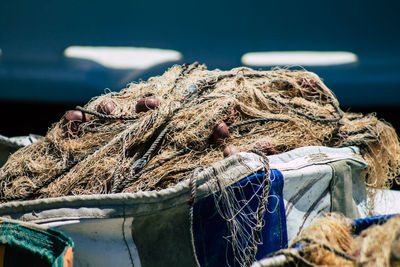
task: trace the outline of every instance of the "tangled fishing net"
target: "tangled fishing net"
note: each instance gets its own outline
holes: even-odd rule
[[[258,150],[266,154],[280,153],[299,147],[317,145],[336,147],[355,145],[360,147],[369,165],[364,182],[373,187],[384,187],[389,185],[399,172],[400,148],[398,138],[393,128],[385,122],[378,120],[374,114],[365,115],[344,112],[340,109],[338,101],[317,75],[309,72],[280,69],[269,71],[257,71],[247,68],[237,68],[229,71],[207,70],[205,66],[196,63],[190,65],[174,66],[161,76],[152,78],[145,82],[133,84],[119,92],[111,92],[93,99],[83,107],[77,107],[77,111],[66,113],[62,119],[50,128],[45,138],[14,153],[0,170],[1,191],[0,196],[2,201],[88,194],[100,194],[157,190],[174,185],[187,177],[196,167],[208,165],[223,158],[223,149],[228,156],[236,151]]]
[[[355,233],[351,220],[337,214],[328,214],[327,216],[320,219],[303,231],[291,247],[300,248],[300,252],[292,248],[279,251],[275,254],[287,255],[288,262],[292,262],[299,266],[400,266],[400,217],[396,216],[389,219],[385,222],[381,222],[369,227],[358,234]]]

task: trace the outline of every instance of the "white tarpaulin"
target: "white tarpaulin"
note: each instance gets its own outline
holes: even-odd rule
[[[129,194],[119,194],[76,196],[11,202],[0,205],[0,216],[47,225],[60,229],[74,240],[76,248],[74,261],[76,266],[108,266],[112,265],[125,266],[168,266],[172,265],[189,266],[194,264],[193,250],[190,245],[190,225],[187,200],[190,190],[190,181],[186,180],[173,187],[156,192],[141,192]],[[324,214],[333,211],[339,211],[350,217],[361,217],[367,214],[367,198],[361,173],[366,166],[356,147],[335,148],[319,147],[305,147],[277,155],[268,156],[270,170],[283,179],[283,196],[268,196],[283,199],[284,209],[286,220],[282,224],[280,235],[287,238],[289,242],[305,227]],[[220,186],[229,186],[265,168],[265,159],[255,154],[242,152],[214,164],[198,173],[196,203],[205,198],[213,195]],[[212,251],[216,254],[226,251]],[[218,266],[226,265],[220,261]]]

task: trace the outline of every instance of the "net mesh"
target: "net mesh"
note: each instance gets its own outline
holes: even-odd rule
[[[297,266],[398,266],[400,262],[400,244],[399,240],[400,234],[400,216],[395,216],[387,220],[370,226],[358,235],[354,233],[354,229],[351,221],[343,216],[338,214],[329,214],[324,217],[319,219],[301,233],[291,246],[292,248],[278,251],[274,255],[286,255],[285,259],[281,264],[265,266],[286,266],[290,263]]]
[[[263,243],[261,231],[264,225],[264,216],[265,212],[275,212],[266,210],[268,199],[274,196],[269,196],[270,187],[272,181],[270,176],[268,160],[264,157],[264,168],[262,171],[262,178],[255,175],[236,184],[226,187],[219,185],[219,192],[213,195],[216,209],[221,218],[227,223],[228,229],[228,235],[224,236],[227,243],[227,252],[229,247],[232,252],[235,266],[250,266],[255,259],[258,246]],[[230,253],[226,253],[226,263],[232,262]],[[221,181],[216,180],[217,184]]]

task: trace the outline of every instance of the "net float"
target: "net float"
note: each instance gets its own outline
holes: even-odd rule
[[[225,139],[230,137],[229,129],[227,125],[224,121],[221,120],[216,123],[216,124],[213,128],[212,133],[210,139],[211,142],[215,144],[219,144]]]
[[[96,109],[97,112],[107,115],[109,115],[113,112],[115,108],[115,104],[111,99],[107,98],[105,98],[99,103]]]
[[[137,103],[135,107],[135,112],[138,113],[142,112],[146,112],[149,110],[153,110],[159,106],[161,102],[161,100],[157,98],[153,97],[146,97],[141,99],[137,102]]]
[[[269,142],[265,141],[261,141],[256,143],[254,149],[258,150],[262,152],[267,155],[273,155],[278,153],[275,146]]]
[[[76,134],[78,131],[79,127],[78,127],[80,123],[85,122],[90,120],[90,115],[88,114],[83,114],[83,112],[74,110],[76,111],[70,111],[65,114],[62,121],[61,125],[64,132],[70,132]]]
[[[225,147],[223,151],[223,154],[225,158],[237,153],[241,152],[241,151],[237,146],[233,145],[229,145]]]

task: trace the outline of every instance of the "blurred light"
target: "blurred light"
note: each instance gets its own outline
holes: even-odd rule
[[[178,61],[182,59],[182,55],[178,51],[172,50],[148,48],[130,47],[102,47],[80,46],[71,46],[65,49],[64,54],[66,57],[86,59],[94,61],[108,68],[121,69],[146,69],[159,64],[172,61]]]
[[[311,51],[292,51],[280,52],[257,52],[247,53],[243,55],[241,60],[243,64],[250,66],[277,66],[275,65],[283,66],[291,65],[312,66],[325,66],[345,64],[349,64],[358,62],[358,58],[356,54],[350,52],[342,51],[331,51],[327,52]]]

